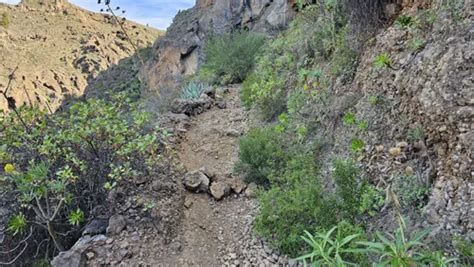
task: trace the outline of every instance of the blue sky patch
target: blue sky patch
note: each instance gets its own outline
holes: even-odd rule
[[[148,24],[153,27],[165,30],[171,23],[173,18],[179,10],[182,10],[190,8],[194,5],[195,0],[111,0],[112,6],[119,6],[127,11],[126,14],[126,18],[145,25]],[[97,0],[69,0],[71,3],[91,11],[99,12],[103,7],[97,4]],[[16,4],[20,2],[19,0],[0,0],[2,2],[12,4]]]

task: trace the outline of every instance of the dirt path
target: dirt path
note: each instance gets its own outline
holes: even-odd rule
[[[220,201],[215,201],[209,194],[198,194],[187,192],[185,202],[188,207],[185,211],[181,232],[183,237],[181,251],[174,258],[170,258],[169,265],[214,266],[246,266],[283,264],[284,260],[265,245],[253,234],[251,224],[257,211],[256,201],[248,198],[243,195],[231,195]],[[191,126],[179,148],[179,157],[187,171],[193,171],[204,167],[214,177],[214,181],[229,181],[240,178],[232,176],[233,165],[237,158],[237,138],[247,130],[247,113],[240,104],[238,86],[230,86],[226,95],[226,109],[216,107],[194,118],[191,122]]]
[[[141,185],[140,190],[137,194],[156,204],[152,211],[156,224],[150,224],[150,218],[143,218],[138,211],[136,196],[127,196],[131,199],[124,202],[121,214],[125,215],[111,218],[108,224],[115,230],[110,233],[83,239],[77,243],[78,247],[66,255],[66,261],[71,263],[70,256],[74,260],[78,252],[87,255],[86,266],[201,266],[205,267],[220,266],[285,266],[288,261],[276,251],[271,249],[255,235],[252,229],[252,223],[258,211],[257,201],[249,197],[244,193],[230,195],[217,202],[209,193],[193,193],[182,189],[181,173],[178,182],[166,181],[168,177],[156,177],[156,183],[152,182]],[[187,171],[195,171],[204,167],[208,176],[215,177],[211,180],[229,183],[237,181],[232,172],[233,166],[237,158],[237,138],[247,131],[248,113],[241,107],[238,86],[229,86],[225,91],[226,108],[216,106],[195,117],[185,119],[189,126],[185,131],[185,136],[178,142],[176,151],[180,161]],[[146,196],[153,191],[154,195]]]

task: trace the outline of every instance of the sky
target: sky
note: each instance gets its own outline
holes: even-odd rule
[[[187,9],[193,6],[196,0],[111,0],[111,4],[113,7],[118,6],[126,10],[126,18],[145,25],[148,24],[153,27],[164,30],[171,24],[173,18],[179,10]],[[103,6],[97,4],[97,0],[67,0],[71,3],[94,12],[99,12]],[[20,2],[20,0],[0,0],[0,2],[12,4],[16,4]]]

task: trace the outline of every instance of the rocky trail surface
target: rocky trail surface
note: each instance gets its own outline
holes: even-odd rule
[[[198,170],[210,178],[210,187],[209,194],[204,193],[198,194],[191,192],[186,192],[184,219],[181,230],[182,242],[180,251],[171,256],[166,258],[167,264],[177,266],[189,265],[194,266],[266,266],[276,264],[281,265],[286,262],[284,258],[279,256],[278,252],[272,250],[254,235],[251,224],[257,211],[257,205],[255,200],[248,196],[252,194],[251,189],[244,190],[246,186],[239,177],[235,177],[232,172],[234,163],[237,158],[237,138],[247,130],[248,112],[243,109],[238,96],[239,86],[232,86],[223,90],[227,95],[225,99],[225,108],[221,105],[191,119],[191,126],[185,135],[184,139],[179,148],[179,157],[187,171],[192,172]],[[224,196],[221,201],[215,200]]]
[[[135,196],[125,196],[103,230],[95,229],[86,233],[69,251],[61,253],[53,262],[53,266],[220,266],[288,266],[288,259],[277,251],[273,250],[254,233],[252,223],[258,211],[258,205],[255,197],[255,187],[245,184],[242,179],[233,173],[233,167],[237,157],[237,139],[247,131],[250,115],[241,105],[239,98],[240,85],[217,89],[217,94],[212,93],[212,99],[205,94],[197,101],[182,101],[195,108],[197,103],[203,104],[205,108],[199,107],[198,115],[190,116],[177,112],[164,115],[180,122],[174,132],[180,135],[174,143],[181,170],[174,174],[179,178],[157,177],[140,185]],[[139,211],[143,205],[136,202],[155,203],[148,216]]]

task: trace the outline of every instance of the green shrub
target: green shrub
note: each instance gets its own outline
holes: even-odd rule
[[[411,238],[407,235],[405,222],[400,218],[400,224],[398,229],[396,229],[394,235],[388,234],[376,233],[376,240],[372,242],[366,241],[367,240],[363,230],[348,223],[343,221],[327,232],[318,232],[314,236],[305,230],[306,236],[302,238],[309,245],[311,252],[298,258],[298,260],[308,261],[313,266],[369,266],[369,256],[373,266],[395,266],[400,267],[423,266],[437,266],[442,267],[453,266],[452,264],[458,260],[455,258],[448,258],[438,251],[427,251],[424,243],[422,242],[431,230],[427,229],[416,234]]]
[[[293,90],[288,98],[287,105],[288,113],[290,114],[294,114],[301,110],[309,101],[310,99],[306,91],[299,89],[295,89],[297,90]]]
[[[411,176],[401,175],[395,177],[393,181],[392,185],[394,192],[398,196],[400,203],[403,207],[411,207],[417,209],[422,208],[426,204],[430,188],[426,186],[419,182],[416,176]]]
[[[457,235],[453,237],[453,244],[459,254],[461,263],[465,265],[462,266],[472,266],[473,263],[474,265],[474,243],[463,236]]]
[[[422,141],[424,140],[426,136],[425,131],[422,126],[418,124],[413,128],[411,128],[408,132],[408,138],[413,141]]]
[[[370,216],[373,216],[381,209],[385,202],[385,197],[383,189],[370,184],[364,184],[362,187],[362,191],[359,208],[359,213],[363,214],[366,213]]]
[[[372,95],[370,97],[369,95],[368,102],[373,106],[377,105],[380,101],[378,96]]]
[[[383,53],[376,56],[373,62],[374,67],[378,69],[387,68],[392,68],[392,66],[390,57],[387,53]]]
[[[351,112],[346,112],[343,117],[343,123],[346,125],[355,125],[357,123],[357,119],[355,113]]]
[[[355,137],[351,140],[350,147],[351,152],[355,153],[359,153],[362,152],[365,146],[365,144],[363,140],[359,138]]]
[[[239,159],[236,165],[236,169],[238,172],[242,172],[246,174],[245,181],[249,183],[252,182],[263,185],[268,183],[268,179],[273,170],[274,170],[285,160],[285,154],[280,144],[278,134],[271,126],[266,128],[257,128],[250,130],[246,136],[240,139],[238,143],[239,149]]]
[[[413,38],[408,44],[409,49],[414,52],[418,52],[422,50],[423,49],[425,45],[425,41],[423,39],[417,38]]]
[[[252,33],[242,31],[228,34],[221,36],[212,36],[207,42],[204,48],[205,57],[205,61],[202,67],[202,72],[207,73],[206,76],[210,76],[213,75],[217,79],[216,83],[225,84],[239,82],[243,81],[252,69],[255,62],[256,56],[265,40],[263,36]]]
[[[411,16],[405,15],[401,15],[396,19],[395,24],[395,26],[399,28],[410,28],[415,26],[416,22],[415,18]]]
[[[246,108],[251,108],[253,103],[252,94],[252,88],[253,84],[257,81],[257,76],[253,73],[252,73],[248,75],[248,76],[245,80],[242,85],[242,88],[240,92],[240,97],[243,104]]]
[[[292,183],[285,187],[281,187],[275,186],[266,192],[262,192],[259,198],[260,206],[260,213],[255,220],[254,224],[256,231],[268,240],[274,246],[278,247],[282,252],[291,256],[295,256],[300,254],[304,248],[304,241],[299,237],[304,230],[311,232],[315,232],[323,227],[329,227],[335,224],[337,221],[336,215],[335,200],[330,197],[324,197],[319,180],[307,178]]]
[[[355,163],[349,160],[344,161],[342,160],[336,160],[334,163],[334,170],[332,175],[336,184],[337,196],[340,200],[339,206],[343,213],[344,218],[354,220],[355,216],[359,214],[360,206],[360,201],[362,193],[362,189],[360,181],[360,172],[359,168],[355,164]]]
[[[106,190],[122,184],[133,183],[137,177],[150,175],[156,168],[160,161],[161,134],[161,130],[145,125],[149,118],[148,114],[138,111],[137,104],[130,99],[129,92],[114,94],[111,101],[92,99],[72,104],[68,110],[51,115],[32,107],[22,107],[7,115],[0,116],[0,141],[6,154],[10,156],[11,162],[4,167],[6,175],[5,188],[12,193],[18,208],[17,214],[10,221],[9,230],[14,233],[20,233],[27,227],[33,230],[33,235],[41,237],[45,228],[55,249],[61,251],[65,249],[70,241],[80,234],[81,225],[91,218],[90,207],[105,204]],[[59,232],[68,232],[66,236],[59,235]]]
[[[282,69],[284,65],[290,64],[289,59],[291,58],[284,56],[278,59],[278,63],[274,62],[273,59],[274,55],[269,54],[273,47],[264,47],[264,55],[258,58],[255,70],[243,83],[243,90],[241,96],[245,105],[249,107],[253,105],[257,107],[264,119],[271,119],[276,115],[284,111],[286,99],[285,77],[283,76]]]
[[[182,87],[181,91],[180,98],[185,99],[190,99],[194,100],[199,99],[202,93],[206,90],[210,88],[210,86],[206,84],[202,83],[192,82],[188,83]]]
[[[465,2],[464,0],[445,0],[447,1],[442,1],[441,5],[441,9],[449,12],[454,20],[457,21],[461,20],[463,17],[463,13]]]
[[[3,13],[1,17],[0,23],[0,27],[1,26],[5,28],[8,28],[10,24],[10,17],[7,13]]]
[[[346,27],[340,30],[337,35],[337,42],[334,49],[330,62],[331,66],[331,74],[335,77],[341,77],[344,83],[351,81],[355,74],[358,63],[359,53],[351,47],[351,43],[348,42],[348,25]]]
[[[9,221],[7,230],[14,235],[16,235],[20,233],[22,233],[26,230],[27,224],[26,219],[23,213],[20,213],[11,217]]]
[[[247,106],[253,105],[257,108],[266,120],[274,119],[280,112],[285,112],[288,107],[289,97],[294,96],[293,91],[302,89],[306,94],[307,99],[318,99],[314,96],[323,94],[328,90],[336,77],[341,77],[344,82],[351,80],[356,67],[358,54],[351,47],[348,36],[347,20],[343,15],[339,1],[324,1],[320,6],[311,5],[304,9],[291,24],[289,29],[285,31],[276,39],[264,46],[261,56],[259,56],[252,76],[245,83],[242,97]]]

